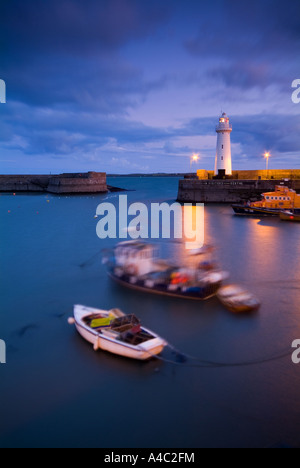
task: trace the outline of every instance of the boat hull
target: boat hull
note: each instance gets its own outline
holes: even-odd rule
[[[277,216],[280,214],[281,210],[274,209],[258,208],[251,207],[242,205],[232,205],[232,207],[236,215],[253,216],[257,217],[268,216]]]
[[[284,212],[280,213],[280,218],[282,221],[293,222],[300,222],[300,214],[286,213],[282,213]]]
[[[180,288],[176,290],[172,290],[168,288],[168,285],[163,284],[159,284],[152,287],[146,285],[144,280],[140,280],[125,274],[121,276],[116,275],[114,271],[110,271],[109,276],[115,281],[121,285],[125,286],[132,289],[153,294],[162,295],[179,298],[192,300],[203,301],[215,296],[222,285],[223,280],[220,276],[220,281],[197,288],[184,290]]]
[[[227,310],[235,314],[244,314],[256,312],[259,310],[260,306],[260,305],[251,306],[243,305],[233,305],[224,300],[220,299],[220,301]]]
[[[249,206],[241,205],[232,205],[232,208],[237,215],[252,216],[256,217],[269,216],[277,216],[281,215],[282,211],[282,209],[281,209],[258,208]],[[295,210],[295,214],[300,216],[300,210],[296,209],[298,210]]]

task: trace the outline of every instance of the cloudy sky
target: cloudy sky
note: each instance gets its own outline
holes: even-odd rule
[[[0,104],[0,173],[47,173],[96,170],[110,173],[155,172],[183,172],[189,170],[190,155],[195,152],[201,155],[200,168],[213,169],[216,143],[215,125],[222,110],[227,112],[233,125],[232,142],[235,169],[264,168],[265,164],[262,154],[268,149],[272,154],[271,168],[300,168],[300,105],[292,102],[292,82],[300,77],[300,0],[253,0],[249,2],[237,0],[65,0],[3,0],[0,7],[0,78],[5,80],[7,88],[7,104]]]

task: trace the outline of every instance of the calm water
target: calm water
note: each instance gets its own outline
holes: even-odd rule
[[[126,313],[135,312],[147,327],[152,328],[184,352],[209,360],[228,363],[263,359],[288,351],[294,339],[300,339],[300,260],[300,225],[285,224],[276,219],[256,220],[234,217],[228,206],[211,206],[206,208],[206,240],[219,246],[218,254],[221,265],[230,272],[233,280],[246,284],[264,302],[261,311],[255,316],[236,317],[225,311],[216,299],[201,303],[135,293],[114,284],[107,277],[100,257],[96,257],[83,268],[79,266],[103,248],[113,245],[113,241],[100,241],[96,235],[95,209],[102,200],[116,202],[118,194],[83,197],[59,197],[40,195],[0,195],[1,224],[0,229],[1,293],[0,336],[7,344],[7,364],[0,367],[0,446],[141,447],[264,447],[281,442],[300,446],[300,365],[294,365],[289,357],[259,365],[238,367],[206,368],[181,367],[156,361],[141,364],[101,352],[95,353],[90,345],[83,341],[67,323],[74,303],[106,308],[121,307]],[[175,199],[178,179],[120,179],[109,183],[136,190],[128,193],[130,201],[160,201]],[[183,253],[183,246],[165,243],[163,251],[178,255]]]

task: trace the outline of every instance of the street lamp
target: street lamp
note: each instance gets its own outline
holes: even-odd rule
[[[268,175],[269,165],[269,160],[270,156],[271,156],[269,152],[267,152],[264,154],[265,160],[266,158],[266,163],[267,177],[268,179],[268,177],[269,173]]]
[[[191,158],[190,159],[190,172],[192,172],[192,165],[193,163],[197,163],[199,160],[199,154],[193,154]]]

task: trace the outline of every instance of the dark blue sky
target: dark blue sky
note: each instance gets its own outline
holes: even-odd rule
[[[0,104],[0,160],[2,173],[39,173],[96,170],[117,173],[146,172],[181,172],[189,170],[189,157],[194,151],[201,154],[200,168],[213,169],[216,143],[215,128],[221,109],[227,112],[233,125],[232,142],[234,169],[264,168],[263,152],[268,149],[272,154],[271,168],[300,168],[300,104],[294,104],[291,99],[293,79],[300,79],[300,0],[254,0],[250,2],[233,0],[194,1],[190,0],[12,0],[0,2],[0,41],[1,49],[0,78],[7,82],[7,104]]]

